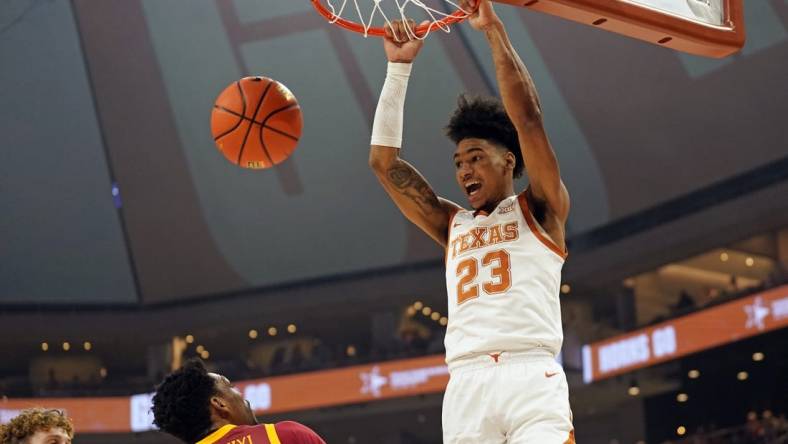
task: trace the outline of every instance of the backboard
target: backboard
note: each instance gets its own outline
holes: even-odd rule
[[[499,2],[553,15],[676,50],[692,54],[718,58],[726,57],[742,48],[745,40],[743,13],[743,0],[493,0]],[[422,25],[408,31],[413,37],[424,38],[430,31],[439,29],[448,32],[451,24],[464,20],[472,12],[461,10],[458,0],[311,0],[312,4],[322,16],[331,23],[368,36],[384,36],[384,26],[393,20],[409,18]]]
[[[725,57],[736,52],[744,46],[745,36],[742,0],[494,0],[501,3],[506,3],[557,16],[687,53],[717,58]]]

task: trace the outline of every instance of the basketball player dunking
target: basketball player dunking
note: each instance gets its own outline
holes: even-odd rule
[[[467,197],[473,212],[437,196],[416,169],[400,158],[404,101],[411,65],[424,42],[408,39],[402,22],[395,22],[388,28],[384,46],[389,65],[374,121],[369,162],[384,188],[404,215],[446,249],[446,272],[449,319],[445,342],[450,379],[443,402],[443,443],[519,443],[552,444],[574,442],[566,378],[555,359],[563,340],[559,300],[561,270],[566,256],[565,225],[569,210],[569,196],[560,176],[557,160],[543,127],[539,100],[531,77],[511,43],[489,0],[464,0],[462,9],[475,11],[468,20],[474,29],[484,32],[492,52],[502,102],[492,98],[461,98],[447,128],[447,134],[457,145],[453,156],[457,181]],[[517,195],[514,191],[514,180],[526,169],[530,185]]]

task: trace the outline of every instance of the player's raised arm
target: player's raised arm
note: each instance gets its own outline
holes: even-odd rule
[[[531,196],[535,199],[544,202],[550,211],[562,224],[566,221],[569,210],[569,198],[567,190],[561,180],[558,162],[543,126],[541,108],[535,85],[528,71],[510,41],[502,23],[495,13],[489,0],[464,0],[463,4],[464,8],[478,8],[468,21],[475,29],[483,31],[491,47],[498,85],[504,106],[517,131],[526,169],[529,179]]]
[[[457,205],[438,197],[420,173],[411,165],[399,157],[402,138],[404,102],[412,62],[423,45],[422,40],[410,40],[402,22],[393,22],[393,26],[387,29],[389,36],[384,39],[384,47],[389,62],[387,76],[380,97],[374,121],[369,163],[383,187],[404,215],[442,246],[446,246],[448,235],[448,226],[450,217]]]

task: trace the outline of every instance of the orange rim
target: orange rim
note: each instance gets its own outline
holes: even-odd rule
[[[356,22],[350,21],[337,16],[330,11],[322,4],[321,0],[311,0],[312,4],[319,13],[329,22],[351,31],[364,35],[369,35],[379,37],[385,37],[385,29],[382,27],[371,27],[365,32],[364,26]],[[461,22],[467,18],[466,13],[458,8],[454,12],[440,20],[428,24],[417,26],[414,30],[416,35],[421,36],[438,28]]]

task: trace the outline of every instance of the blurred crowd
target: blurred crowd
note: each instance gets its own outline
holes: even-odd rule
[[[677,301],[669,307],[669,313],[666,315],[660,315],[648,322],[648,326],[654,324],[678,317],[683,316],[696,311],[732,301],[743,297],[788,283],[788,274],[779,270],[772,273],[758,285],[750,286],[741,285],[738,278],[734,275],[731,276],[730,283],[725,289],[713,288],[710,287],[705,289],[702,295],[694,296],[684,289],[679,293]],[[698,303],[697,300],[702,300],[704,303]]]
[[[698,428],[696,432],[683,439],[672,443],[691,444],[788,444],[788,421],[785,414],[775,415],[771,410],[764,410],[760,416],[754,411],[750,411],[747,415],[745,424],[737,427],[718,429],[713,425]]]
[[[235,380],[243,380],[356,365],[444,353],[445,326],[419,313],[402,312],[394,315],[393,325],[384,329],[385,333],[375,339],[369,334],[338,338],[319,337],[307,335],[297,335],[280,340],[264,342],[240,355],[233,353],[229,359],[223,359],[220,354],[208,361],[210,368]],[[128,395],[150,391],[163,376],[165,367],[155,371],[137,371],[112,368],[90,373],[64,374],[54,369],[49,369],[48,377],[35,384],[23,375],[0,379],[0,395],[15,397],[35,396],[39,397]],[[717,294],[714,298],[701,298],[708,302],[700,306],[689,292],[681,292],[667,318],[672,318],[748,295],[788,281],[785,276],[775,276],[762,286],[739,288],[734,278],[729,291]],[[191,348],[183,358],[197,356]],[[664,321],[666,317],[660,317],[652,322]]]

